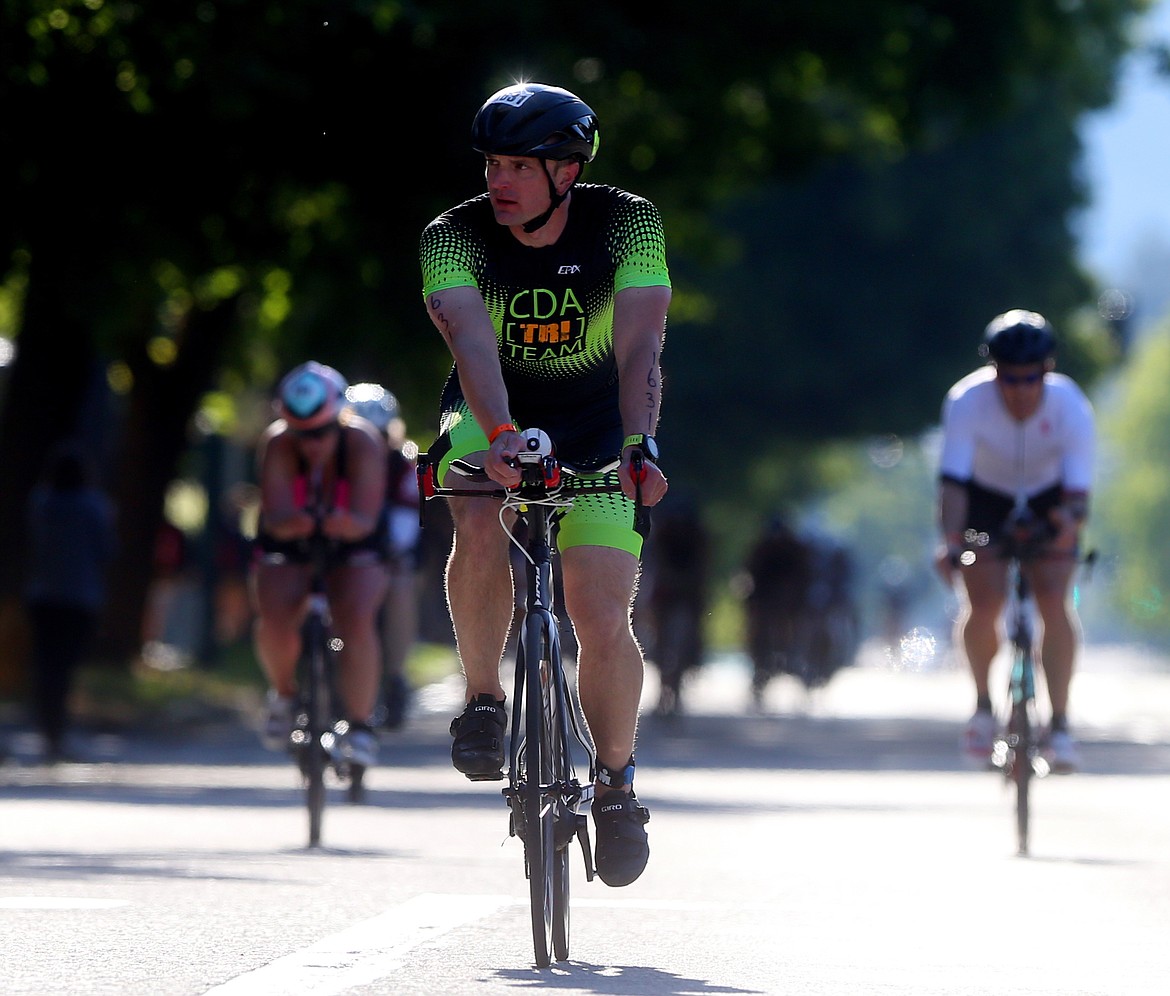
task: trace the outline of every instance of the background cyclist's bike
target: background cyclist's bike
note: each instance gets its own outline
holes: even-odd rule
[[[1033,779],[1049,775],[1051,768],[1043,753],[1042,728],[1037,714],[1035,650],[1035,606],[1024,564],[1047,557],[1077,555],[1049,551],[1047,545],[1053,534],[1045,522],[1036,519],[1025,509],[1014,514],[994,546],[985,534],[976,537],[976,546],[990,546],[991,555],[1006,559],[1008,563],[1008,599],[1004,613],[1011,654],[1007,694],[1001,711],[1000,732],[993,744],[991,765],[1003,773],[1007,784],[1014,787],[1014,805],[1018,856],[1028,856],[1030,843],[1031,787]],[[1090,552],[1082,562],[1091,564],[1095,555]]]
[[[509,833],[520,838],[524,846],[525,870],[529,885],[535,961],[540,968],[568,957],[570,936],[570,846],[576,839],[583,853],[587,881],[595,876],[587,817],[594,792],[596,758],[586,733],[580,706],[563,666],[552,584],[553,525],[580,494],[616,493],[621,489],[612,465],[589,473],[559,463],[548,436],[539,429],[525,430],[526,448],[517,459],[523,481],[514,489],[441,488],[435,481],[435,467],[424,453],[419,459],[420,490],[424,498],[494,499],[500,502],[500,527],[513,538],[511,512],[525,520],[523,548],[527,577],[526,607],[519,626],[509,749],[508,785],[502,792],[510,812]],[[483,469],[455,459],[450,468],[470,481],[489,481]],[[583,785],[577,775],[577,761],[588,766],[589,778]]]
[[[341,753],[341,737],[349,730],[337,703],[334,678],[341,641],[332,633],[330,610],[325,588],[325,576],[330,564],[331,544],[318,530],[309,540],[311,575],[308,611],[302,628],[302,651],[297,668],[298,699],[293,714],[294,720],[288,746],[304,778],[309,824],[308,845],[314,847],[320,844],[328,778],[334,778],[346,787],[349,801],[358,802],[362,800],[364,768],[345,759]]]

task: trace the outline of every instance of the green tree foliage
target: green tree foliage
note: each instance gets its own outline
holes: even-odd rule
[[[686,334],[728,334],[726,304],[707,290],[736,243],[721,236],[757,184],[794,181],[827,164],[817,183],[846,184],[850,162],[896,162],[912,151],[944,157],[977,129],[1020,118],[1043,95],[1054,118],[1067,129],[1080,111],[1107,103],[1129,21],[1146,0],[1024,0],[958,5],[936,0],[761,3],[731,0],[717,10],[691,0],[663,10],[640,4],[599,3],[571,11],[527,1],[508,8],[465,0],[278,0],[0,0],[0,190],[0,280],[16,273],[25,284],[17,360],[8,379],[0,432],[0,595],[13,591],[20,562],[19,511],[41,455],[55,438],[93,429],[95,370],[118,389],[117,422],[104,438],[125,524],[120,650],[132,645],[165,487],[189,443],[189,420],[209,390],[267,389],[280,370],[313,354],[356,378],[386,381],[402,396],[407,414],[427,419],[448,361],[419,301],[416,245],[419,229],[440,209],[482,188],[466,135],[472,114],[488,92],[518,75],[567,83],[588,96],[602,119],[603,152],[589,177],[645,192],[662,206],[680,276],[675,313]],[[870,359],[867,325],[843,313],[833,331],[842,353]],[[1075,150],[1048,142],[1046,170],[1068,173]],[[905,246],[917,239],[904,205],[881,225],[901,229]],[[841,270],[844,281],[868,264],[861,252]],[[1050,215],[1061,222],[1072,200],[1055,198]],[[852,293],[826,283],[813,301]],[[804,348],[804,330],[784,346],[789,357]],[[893,272],[914,281],[912,256]],[[38,407],[47,383],[54,386],[53,405]],[[870,235],[867,249],[876,259],[883,243]],[[746,386],[728,376],[727,390],[744,393]],[[1003,234],[986,217],[991,242]],[[687,402],[675,395],[681,426]],[[790,384],[766,385],[774,398]],[[775,247],[804,256],[802,245]]]
[[[723,226],[741,239],[740,257],[726,267],[707,267],[715,313],[711,322],[674,325],[667,346],[675,394],[707,402],[670,413],[703,448],[715,446],[732,425],[736,441],[752,450],[774,450],[778,439],[816,443],[877,433],[915,434],[936,419],[943,394],[960,375],[981,362],[976,351],[984,325],[997,313],[1016,306],[1044,312],[1062,329],[1061,366],[1076,377],[1091,378],[1097,360],[1071,332],[1073,316],[1095,297],[1090,280],[1078,269],[1070,217],[1084,193],[1070,164],[1079,154],[1073,120],[1052,114],[1047,101],[1039,101],[1008,120],[940,148],[916,152],[893,164],[849,160],[824,167],[808,182],[763,188],[730,206]],[[710,409],[721,412],[717,424],[705,416]],[[1104,323],[1098,323],[1097,336],[1108,338]]]
[[[1106,391],[1098,407],[1104,457],[1099,472],[1091,524],[1094,541],[1114,575],[1113,591],[1120,614],[1148,636],[1170,640],[1170,565],[1165,554],[1170,527],[1170,398],[1165,387],[1170,381],[1170,324],[1165,323],[1147,333],[1135,346],[1129,361]]]

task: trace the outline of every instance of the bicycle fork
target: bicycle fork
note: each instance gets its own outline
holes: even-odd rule
[[[570,747],[570,731],[587,751],[588,745],[579,727],[561,662],[559,627],[551,607],[551,555],[546,535],[534,537],[542,547],[536,564],[528,563],[528,594],[524,623],[519,636],[511,722],[509,786],[502,791],[510,810],[509,836],[517,836],[525,843],[526,830],[520,773],[531,764],[542,766],[540,814],[553,810],[555,849],[561,852],[576,837],[582,849],[588,882],[593,880],[594,872],[586,811],[593,798],[593,783],[582,786],[574,775]],[[539,668],[539,705],[546,717],[549,744],[528,746],[524,719],[530,706],[528,676],[532,667]],[[541,757],[546,748],[551,756]]]

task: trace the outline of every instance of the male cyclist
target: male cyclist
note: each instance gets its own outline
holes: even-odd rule
[[[496,484],[515,487],[521,476],[512,463],[523,440],[516,427],[539,427],[549,433],[561,458],[577,466],[597,465],[620,452],[623,496],[580,497],[560,524],[558,534],[566,607],[577,637],[579,695],[599,761],[593,816],[597,827],[596,865],[601,879],[611,886],[626,886],[641,874],[650,853],[644,824],[650,816],[633,793],[634,745],[643,677],[643,658],[631,628],[630,611],[643,539],[634,515],[633,455],[643,455],[642,501],[653,506],[667,492],[654,437],[661,396],[659,361],[671,293],[661,219],[652,202],[613,187],[577,182],[599,146],[596,115],[581,99],[560,87],[520,82],[489,97],[473,119],[472,146],[484,156],[487,191],[439,216],[422,233],[420,252],[426,306],[455,361],[441,400],[438,478],[444,480],[451,459],[476,454]],[[448,602],[466,681],[467,708],[452,724],[454,766],[472,780],[502,778],[506,714],[499,667],[514,607],[509,551],[493,502],[451,501],[456,536],[447,568]]]
[[[384,661],[385,684],[382,695],[381,724],[388,729],[399,729],[405,721],[411,695],[405,664],[417,636],[418,622],[417,573],[420,537],[419,494],[417,482],[417,445],[406,437],[406,426],[393,393],[375,382],[350,385],[345,394],[348,409],[368,420],[383,434],[387,444],[387,486],[385,503],[388,580],[386,596],[380,612],[380,624]]]
[[[1095,455],[1094,411],[1084,393],[1069,377],[1054,372],[1055,333],[1041,314],[1015,309],[994,318],[986,329],[980,351],[990,362],[962,379],[948,391],[942,411],[943,444],[940,461],[937,518],[943,537],[936,564],[949,585],[957,572],[962,577],[967,598],[955,632],[967,658],[975,684],[976,710],[965,731],[965,752],[979,763],[989,760],[996,731],[988,685],[989,670],[1000,645],[1000,618],[1006,599],[1006,561],[995,556],[977,556],[972,563],[956,568],[966,531],[999,535],[1011,516],[1024,507],[1048,526],[1051,536],[1042,555],[1024,564],[1043,626],[1039,658],[1044,671],[1052,713],[1045,749],[1054,771],[1074,771],[1080,760],[1066,720],[1069,692],[1080,625],[1070,601],[1071,582],[1076,565],[1079,537],[1087,518]]]
[[[250,584],[256,616],[254,642],[257,655],[271,686],[263,739],[272,750],[287,746],[296,690],[295,670],[301,647],[300,630],[306,611],[310,580],[307,539],[318,530],[332,542],[331,565],[325,581],[335,633],[342,642],[336,686],[349,728],[339,739],[342,757],[367,768],[376,762],[378,742],[370,726],[380,683],[380,646],[375,624],[386,586],[383,504],[386,472],[385,442],[369,421],[343,412],[346,381],[335,369],[310,361],[291,370],[279,384],[275,406],[280,417],[265,430],[258,444],[257,463],[261,510]]]

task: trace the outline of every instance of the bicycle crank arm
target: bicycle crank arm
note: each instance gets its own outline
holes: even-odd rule
[[[595,875],[595,869],[593,864],[592,851],[588,828],[588,818],[579,815],[576,832],[576,836],[582,850],[585,867],[587,882],[592,882]]]

